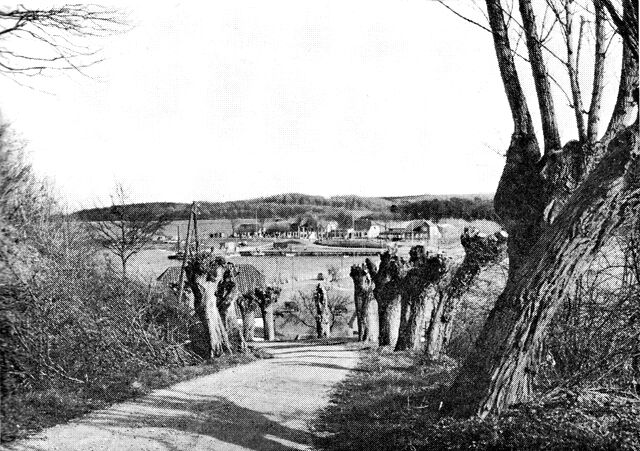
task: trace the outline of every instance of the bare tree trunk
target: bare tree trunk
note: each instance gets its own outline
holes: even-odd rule
[[[377,302],[373,295],[373,282],[365,264],[361,266],[355,265],[351,269],[350,274],[354,284],[354,298],[356,305],[356,309],[360,309],[358,320],[358,331],[359,341],[372,342],[378,344],[379,334],[378,307]]]
[[[331,323],[330,318],[331,314],[329,308],[326,289],[319,283],[314,294],[314,301],[316,308],[316,329],[318,338],[328,338],[330,335],[330,327]]]
[[[624,222],[640,214],[640,152],[638,148],[638,122],[619,134],[610,144],[605,157],[570,199],[553,224],[544,232],[536,246],[538,250],[536,256],[528,259],[499,298],[482,331],[473,351],[463,365],[450,391],[445,411],[457,415],[470,415],[475,413],[483,417],[493,411],[500,411],[511,404],[529,399],[533,377],[536,371],[536,355],[548,324],[559,307],[572,290],[577,276],[588,267],[597,251],[606,243],[607,238],[617,231]]]
[[[537,32],[534,12],[532,7],[531,0],[520,0],[519,3],[530,61],[533,76],[540,110],[543,130],[545,153],[562,148],[554,109],[553,98],[551,92],[546,66],[543,57],[540,40]]]
[[[605,13],[604,8],[600,1],[594,0],[595,16],[595,49],[594,66],[593,87],[588,116],[587,141],[588,145],[594,145],[598,139],[598,129],[600,121],[600,116],[604,83],[604,66],[606,54],[605,41]]]
[[[462,297],[476,281],[481,271],[489,265],[498,263],[506,257],[506,242],[507,238],[505,232],[498,232],[488,236],[481,233],[476,228],[466,228],[461,237],[461,243],[465,250],[465,256],[463,261],[455,271],[448,284],[443,288],[438,290],[436,306],[427,331],[426,344],[426,352],[430,359],[441,359],[444,350],[450,339],[453,329],[452,325],[455,313]]]

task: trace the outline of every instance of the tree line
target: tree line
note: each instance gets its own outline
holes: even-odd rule
[[[441,199],[437,198],[391,206],[391,211],[397,213],[402,218],[439,220],[445,218],[456,218],[470,221],[479,219],[496,220],[497,216],[493,207],[493,201],[490,199],[476,197],[472,199],[455,197]]]

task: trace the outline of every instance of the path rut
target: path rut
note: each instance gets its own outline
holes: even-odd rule
[[[342,344],[327,345],[301,342],[275,342],[257,345],[272,355],[273,359],[265,359],[155,391],[139,399],[115,405],[107,409],[94,412],[70,423],[48,429],[28,439],[11,444],[10,450],[181,450],[311,450],[312,436],[308,424],[318,410],[327,405],[331,388],[342,379],[357,363],[357,353]]]

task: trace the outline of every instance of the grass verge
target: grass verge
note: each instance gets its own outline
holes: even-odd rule
[[[456,369],[455,362],[428,363],[419,355],[370,350],[363,352],[359,366],[335,389],[329,406],[323,411],[313,426],[318,436],[315,444],[319,449],[328,451],[347,450],[502,450],[565,449],[596,450],[640,449],[640,411],[637,404],[610,397],[565,394],[552,400],[521,405],[498,416],[491,416],[483,420],[475,418],[461,420],[440,416],[438,410],[447,386]]]
[[[107,379],[99,385],[87,386],[79,385],[49,386],[39,390],[12,395],[2,399],[2,411],[1,442],[8,442],[25,437],[48,427],[63,423],[94,410],[101,409],[113,404],[144,395],[155,389],[167,387],[176,383],[215,373],[228,368],[248,363],[268,356],[258,349],[247,353],[224,356],[199,365],[179,367],[167,367],[152,369],[137,373],[123,371]]]

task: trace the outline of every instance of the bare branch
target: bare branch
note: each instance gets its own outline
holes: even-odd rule
[[[72,70],[82,73],[82,70],[101,61],[98,50],[92,49],[90,45],[83,45],[87,38],[102,38],[125,30],[127,23],[120,12],[95,5],[74,4],[48,9],[29,9],[21,5],[12,10],[0,8],[0,42],[6,43],[0,51],[0,71],[29,76],[38,75],[50,70]],[[28,39],[28,50],[24,50],[25,46],[19,41]]]

